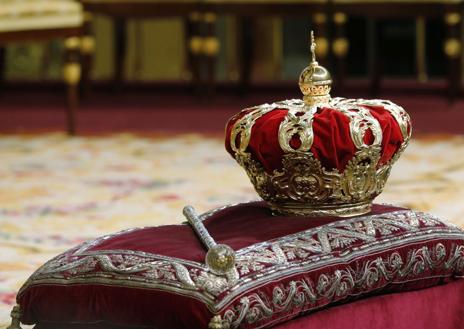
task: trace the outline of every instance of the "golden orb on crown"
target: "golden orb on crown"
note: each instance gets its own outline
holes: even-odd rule
[[[316,45],[313,31],[311,31],[311,59],[310,63],[301,73],[299,79],[299,86],[302,93],[304,102],[309,105],[313,105],[318,103],[327,102],[330,100],[330,95],[332,80],[330,72],[324,67],[317,62],[315,53]]]

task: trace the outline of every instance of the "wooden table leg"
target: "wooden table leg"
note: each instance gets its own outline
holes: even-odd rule
[[[127,51],[127,31],[126,18],[119,17],[114,19],[114,53],[115,57],[114,68],[114,84],[113,86],[115,90],[121,90],[124,79],[124,71],[126,59]]]
[[[250,87],[252,63],[253,59],[253,33],[254,31],[252,18],[248,17],[241,17],[238,21],[238,27],[239,31],[237,35],[240,39],[239,46],[240,44],[239,51],[240,66],[239,87],[239,93],[244,94],[248,91]]]
[[[187,64],[188,68],[191,73],[192,86],[195,93],[200,93],[202,88],[201,83],[202,82],[201,75],[201,63],[202,51],[203,39],[201,35],[200,26],[202,15],[198,12],[192,12],[189,16],[185,23],[185,32],[187,48]]]
[[[422,83],[426,82],[428,78],[427,71],[427,66],[426,43],[426,18],[423,16],[418,16],[415,21],[416,29],[415,39],[416,45],[415,53],[416,61],[416,71],[417,79]]]
[[[64,79],[67,85],[67,115],[66,119],[67,123],[67,131],[70,136],[75,135],[76,131],[76,127],[75,118],[79,100],[78,93],[78,88],[81,76],[80,49],[80,38],[76,36],[77,37],[71,37],[65,40],[65,53],[63,73]]]
[[[203,53],[205,57],[206,71],[206,90],[207,94],[211,94],[214,92],[216,73],[216,63],[220,48],[219,40],[216,35],[216,27],[217,19],[216,14],[212,13],[205,13],[204,17],[204,21],[206,30],[206,36],[204,40]]]
[[[447,33],[447,38],[444,43],[444,52],[448,59],[448,98],[450,102],[454,101],[460,90],[461,68],[460,58],[461,56],[462,47],[460,35],[461,35],[460,30],[461,16],[459,12],[455,11],[451,11],[444,16]]]
[[[5,79],[5,75],[6,49],[4,46],[0,46],[0,93],[2,90],[4,85]]]
[[[367,51],[368,71],[370,83],[369,87],[371,96],[375,97],[379,94],[381,79],[382,71],[381,46],[382,42],[378,42],[381,35],[379,27],[379,22],[369,17],[367,24],[368,24],[367,31]]]
[[[93,35],[92,20],[92,14],[88,13],[85,13],[85,17],[83,31],[83,35],[81,39],[81,52],[82,72],[82,76],[80,84],[80,94],[84,96],[88,93],[90,89],[91,71],[93,66],[93,62],[95,50],[95,39]]]
[[[327,13],[323,12],[319,12],[314,14],[312,18],[312,22],[314,27],[315,41],[317,45],[316,49],[316,53],[317,61],[322,65],[326,67],[330,67],[330,63],[329,58],[330,51],[329,31],[327,21]]]
[[[183,75],[186,80],[190,81],[192,86],[192,90],[195,90],[198,86],[198,69],[195,60],[195,56],[194,51],[195,45],[191,44],[196,42],[194,41],[195,33],[195,24],[194,19],[196,19],[199,13],[191,13],[188,18],[183,19],[184,33],[185,55],[184,67],[184,71]]]
[[[349,42],[346,37],[346,33],[345,28],[347,20],[347,14],[340,12],[336,12],[333,16],[333,20],[335,24],[335,37],[332,46],[332,50],[335,58],[336,66],[336,84],[338,93],[343,93],[344,85],[347,73],[346,70],[346,57],[348,53],[349,47]]]

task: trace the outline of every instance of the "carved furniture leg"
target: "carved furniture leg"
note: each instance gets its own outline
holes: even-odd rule
[[[80,49],[81,53],[82,73],[80,88],[81,95],[85,96],[89,92],[90,86],[90,77],[92,69],[95,50],[95,39],[93,35],[92,22],[92,13],[85,13],[84,19],[83,34],[81,38],[81,45]]]
[[[448,59],[448,98],[450,102],[453,102],[460,90],[461,68],[460,60],[462,48],[460,35],[461,21],[461,16],[459,12],[452,11],[446,14],[444,18],[447,31],[447,38],[443,45],[445,54]]]
[[[191,23],[189,17],[185,17],[183,20],[183,34],[184,40],[183,39],[184,48],[184,58],[183,69],[181,78],[186,81],[189,81],[194,87],[194,76],[193,69],[194,71],[192,56],[190,49],[190,41],[193,34]]]
[[[81,76],[80,51],[80,37],[70,37],[65,40],[65,56],[63,72],[63,76],[67,86],[67,126],[67,131],[69,135],[75,135],[76,129],[75,117],[79,99],[78,94],[78,88]]]
[[[337,12],[333,15],[333,19],[335,27],[335,38],[332,45],[332,50],[335,57],[337,70],[336,79],[337,79],[336,83],[339,93],[343,92],[344,83],[347,75],[346,68],[346,58],[349,48],[349,44],[348,40],[345,35],[345,28],[347,20],[347,15],[341,12]]]
[[[0,45],[0,92],[1,94],[4,85],[5,79],[5,69],[6,53],[6,49],[4,46]]]
[[[113,90],[121,90],[124,78],[124,66],[126,61],[127,45],[127,28],[126,21],[123,17],[119,17],[114,20],[114,52],[115,56],[114,69],[114,81]]]
[[[188,58],[187,56],[188,63],[192,76],[192,84],[196,93],[200,92],[201,88],[201,58],[203,39],[200,33],[200,28],[201,14],[198,12],[192,12],[189,16],[188,20],[186,24],[186,37],[188,41],[188,52],[187,50]]]
[[[426,19],[423,15],[416,18],[416,72],[419,82],[426,82],[428,78],[427,74],[426,55]]]
[[[315,41],[318,45],[316,49],[316,55],[321,65],[328,66],[329,56],[329,43],[328,38],[327,17],[327,13],[316,13],[312,18],[313,20],[314,28],[317,32],[317,36]]]
[[[218,39],[216,36],[216,27],[217,17],[215,13],[206,13],[204,16],[204,20],[206,31],[206,36],[203,41],[203,46],[202,52],[204,56],[206,69],[206,90],[208,94],[212,94],[214,90],[215,83],[216,69],[215,71],[217,57],[219,53],[220,48],[220,44]]]
[[[367,24],[368,24],[367,33],[368,55],[367,54],[369,81],[370,79],[370,94],[374,97],[378,95],[380,87],[382,71],[382,61],[380,57],[382,53],[381,49],[380,49],[382,42],[378,42],[381,35],[379,27],[379,22],[374,19],[369,18]]]
[[[248,17],[240,17],[238,21],[238,25],[239,33],[236,33],[240,39],[238,48],[239,50],[240,67],[239,86],[239,94],[245,94],[249,90],[251,77],[253,56],[253,33],[254,31],[252,18]]]

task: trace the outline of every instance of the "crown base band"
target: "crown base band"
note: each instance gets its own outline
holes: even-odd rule
[[[278,204],[268,203],[274,215],[293,216],[320,217],[324,216],[347,217],[362,215],[371,212],[372,202],[370,199],[369,201],[352,204],[334,204],[330,205],[324,204],[313,205],[297,203],[286,203]]]

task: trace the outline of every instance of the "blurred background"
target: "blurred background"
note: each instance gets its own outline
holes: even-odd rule
[[[10,132],[22,131],[67,130],[71,132],[190,130],[222,131],[225,119],[242,107],[289,97],[298,97],[297,77],[309,60],[309,30],[315,29],[318,60],[331,70],[335,82],[333,96],[382,97],[406,103],[408,110],[417,115],[417,131],[459,132],[463,111],[448,111],[448,120],[438,127],[431,127],[433,111],[451,110],[461,106],[464,54],[461,49],[463,39],[463,1],[322,1],[292,0],[288,1],[238,0],[168,1],[158,0],[116,1],[105,0],[2,0],[0,10],[0,130]],[[170,120],[186,116],[201,119],[202,124],[181,123]],[[176,112],[165,118],[166,111]]]
[[[0,0],[0,328],[6,327],[17,291],[27,277],[47,259],[83,241],[130,227],[183,222],[181,211],[184,205],[192,204],[201,212],[223,205],[258,198],[244,172],[225,152],[223,142],[225,121],[242,108],[301,96],[298,86],[298,75],[309,62],[309,33],[312,28],[316,35],[318,61],[331,71],[334,81],[332,96],[388,99],[404,107],[413,119],[413,141],[395,167],[384,191],[377,200],[433,213],[464,227],[464,100],[462,91],[464,54],[462,50],[464,1],[288,0]]]

